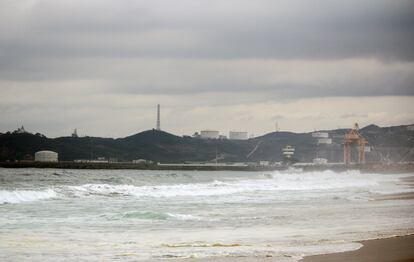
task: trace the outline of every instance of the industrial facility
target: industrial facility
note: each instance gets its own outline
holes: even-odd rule
[[[219,137],[219,131],[213,130],[202,130],[200,133],[200,138],[207,139],[218,139]]]
[[[329,138],[329,133],[327,132],[314,132],[313,134],[312,132],[312,137],[317,139],[317,144],[332,144],[332,140],[333,139]]]
[[[314,132],[313,134],[312,132],[312,137],[317,138],[327,138],[329,137],[329,133],[327,132]]]
[[[247,140],[248,138],[248,132],[240,131],[230,131],[229,134],[229,139],[234,140]]]
[[[57,162],[58,160],[58,153],[52,151],[44,150],[43,151],[39,151],[35,153],[35,161],[40,162]]]
[[[358,123],[354,123],[354,128],[349,131],[349,132],[345,134],[344,141],[344,163],[348,165],[349,164],[351,163],[351,147],[352,145],[356,145],[358,150],[358,163],[365,163],[365,152],[366,152],[365,148],[368,143],[368,141],[358,132],[359,128]]]
[[[295,152],[295,148],[289,145],[288,145],[282,149],[282,153],[285,159],[289,159],[288,160],[293,158]]]

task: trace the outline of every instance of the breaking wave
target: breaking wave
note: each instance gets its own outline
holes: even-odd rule
[[[113,196],[120,195],[140,197],[175,197],[198,196],[204,196],[227,195],[247,192],[264,191],[298,191],[327,190],[349,188],[364,188],[368,190],[376,187],[382,182],[387,182],[387,177],[371,174],[362,174],[357,171],[350,171],[341,173],[337,173],[332,171],[326,171],[322,172],[294,173],[276,172],[268,176],[256,179],[228,180],[221,181],[217,180],[207,183],[196,183],[142,186],[126,185],[96,184],[86,184],[78,186],[70,186],[69,188],[74,194],[79,196],[96,195]]]
[[[48,190],[40,191],[18,190],[10,191],[4,190],[0,190],[0,204],[5,204],[9,203],[13,204],[17,203],[34,201],[47,199],[56,197],[58,195],[57,194],[54,190],[50,189],[46,189]]]
[[[185,214],[167,213],[147,212],[129,212],[124,214],[123,213],[123,218],[146,219],[144,220],[200,220],[200,218],[192,215]]]

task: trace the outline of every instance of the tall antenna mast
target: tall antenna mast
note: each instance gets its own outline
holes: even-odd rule
[[[161,130],[160,125],[160,104],[158,104],[157,107],[157,117],[156,130],[160,131]]]

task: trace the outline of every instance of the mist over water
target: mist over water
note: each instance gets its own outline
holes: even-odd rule
[[[374,200],[385,194],[412,192],[412,188],[400,180],[413,174],[362,174],[356,171],[336,173],[332,171],[308,172],[293,170],[282,172],[232,172],[105,170],[0,169],[0,260],[11,260],[18,261],[29,258],[36,261],[83,260],[121,260],[125,261],[233,256],[276,257],[284,261],[295,261],[304,255],[355,249],[361,246],[350,241],[410,233],[414,232],[414,200]]]

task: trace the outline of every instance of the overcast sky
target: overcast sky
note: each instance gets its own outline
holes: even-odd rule
[[[153,0],[149,1],[115,0],[18,0],[0,0],[0,132],[13,130],[22,125],[31,132],[39,132],[52,137],[69,135],[76,127],[81,135],[122,137],[153,128],[156,122],[156,104],[160,103],[162,112],[161,126],[163,130],[179,135],[190,134],[203,129],[219,130],[225,135],[231,130],[246,131],[257,136],[275,130],[276,122],[280,129],[299,132],[352,126],[355,121],[362,126],[373,123],[384,126],[414,123],[414,1],[384,0],[311,0],[307,1],[241,0]]]

